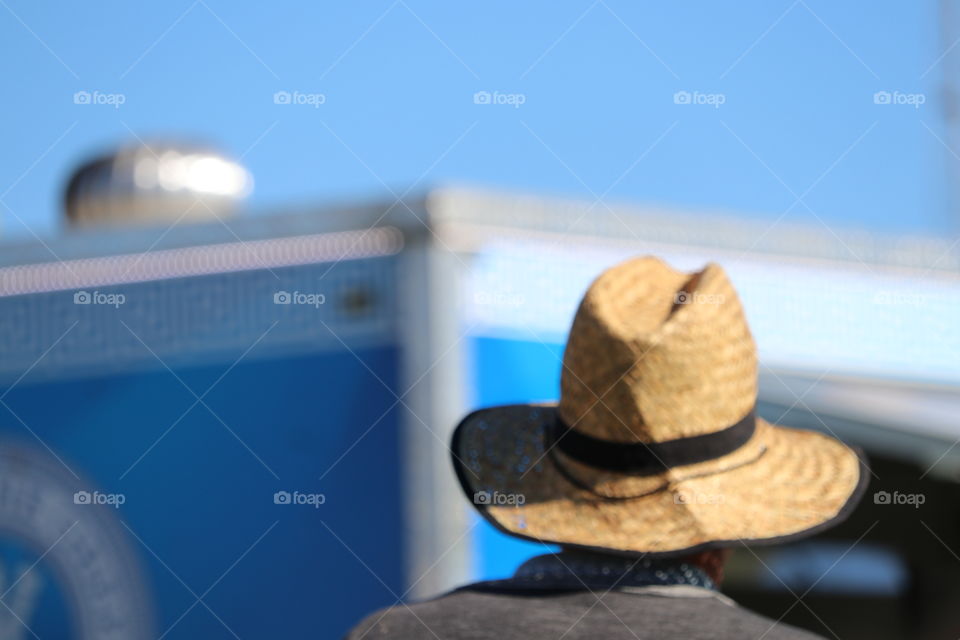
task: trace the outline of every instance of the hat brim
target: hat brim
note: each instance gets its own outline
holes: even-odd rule
[[[556,417],[555,405],[511,405],[478,410],[468,415],[455,430],[451,447],[455,470],[464,491],[484,518],[501,531],[531,541],[632,555],[676,555],[719,547],[780,543],[812,535],[845,520],[865,492],[869,473],[863,454],[822,433],[772,425],[758,418],[754,436],[740,449],[723,457],[686,467],[676,467],[658,475],[641,477],[591,470],[568,459],[550,444],[549,431]]]

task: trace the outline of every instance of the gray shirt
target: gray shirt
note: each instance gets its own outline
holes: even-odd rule
[[[611,590],[524,588],[510,585],[510,580],[472,585],[426,602],[381,610],[366,618],[347,636],[348,640],[541,640],[646,640],[650,639],[667,640],[816,640],[822,637],[766,618],[743,608],[711,589],[687,585],[624,587]]]

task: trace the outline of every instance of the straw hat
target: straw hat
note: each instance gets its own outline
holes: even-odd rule
[[[624,553],[674,554],[744,542],[778,542],[814,533],[845,518],[865,491],[867,470],[857,451],[821,433],[774,426],[756,416],[758,355],[739,300],[722,267],[711,263],[695,275],[678,272],[656,258],[644,257],[627,261],[603,273],[588,289],[575,317],[564,356],[559,404],[501,406],[468,414],[453,434],[452,453],[460,483],[483,516],[501,530],[526,539]]]

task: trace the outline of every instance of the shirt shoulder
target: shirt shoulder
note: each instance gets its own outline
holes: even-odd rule
[[[434,629],[439,624],[446,626],[449,615],[441,614],[439,619],[429,602],[409,605],[399,605],[378,610],[363,619],[346,635],[344,640],[385,640],[400,639],[415,640],[426,639],[435,640],[437,636],[444,637]]]
[[[378,610],[364,618],[345,636],[345,640],[390,640],[402,638],[406,640],[434,640],[438,638],[470,638],[480,640],[487,637],[508,640],[509,636],[504,636],[496,630],[506,622],[505,616],[517,614],[527,604],[512,597],[494,597],[477,588],[481,585],[471,585],[425,601],[413,604],[403,604]]]
[[[366,617],[346,636],[346,640],[430,640],[454,638],[476,640],[533,640],[563,636],[566,640],[591,640],[597,637],[628,640],[647,639],[722,640],[726,638],[763,637],[767,640],[824,640],[820,636],[759,615],[722,597],[677,597],[616,592],[600,593],[602,603],[590,592],[518,593],[474,585],[421,603],[382,609]]]

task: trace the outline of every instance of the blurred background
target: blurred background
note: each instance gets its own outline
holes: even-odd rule
[[[456,486],[446,443],[459,418],[480,405],[556,399],[565,336],[580,296],[600,270],[632,255],[653,253],[688,271],[719,261],[739,289],[761,352],[761,414],[771,421],[828,432],[864,449],[874,471],[865,502],[843,526],[797,545],[736,549],[723,590],[760,613],[837,638],[956,638],[958,592],[960,441],[960,4],[949,0],[838,5],[814,0],[640,4],[611,0],[453,5],[423,0],[346,3],[113,2],[61,4],[0,0],[3,85],[0,196],[0,638],[338,637],[373,609],[426,597],[470,581],[508,576],[522,560],[551,548],[507,539],[478,518]]]

